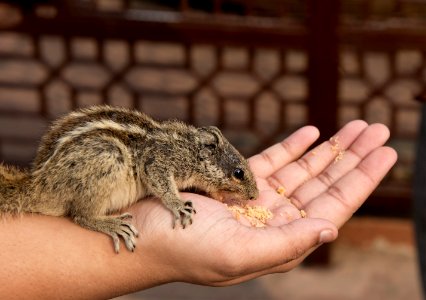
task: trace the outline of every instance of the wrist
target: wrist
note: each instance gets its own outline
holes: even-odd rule
[[[19,218],[7,218],[0,223],[0,240],[2,240],[2,251],[0,255],[0,282],[9,282],[0,288],[0,298],[7,298],[11,295],[17,298],[41,298],[45,299],[64,298],[86,299],[91,298],[110,298],[157,285],[167,281],[157,267],[156,263],[145,248],[143,243],[138,241],[139,248],[133,253],[122,247],[119,254],[115,253],[109,237],[103,234],[85,229],[75,224],[67,218],[50,217],[33,214],[35,215],[24,215]]]

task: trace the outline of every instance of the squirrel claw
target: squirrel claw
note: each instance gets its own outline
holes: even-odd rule
[[[135,227],[131,224],[123,221],[119,226],[119,228],[115,229],[116,231],[110,234],[113,239],[114,245],[114,249],[116,253],[119,253],[120,244],[119,237],[120,236],[123,240],[126,247],[129,251],[134,252],[134,250],[136,246],[136,239],[138,236],[138,232]]]
[[[174,228],[176,227],[176,223],[180,220],[181,225],[183,229],[185,229],[187,225],[191,225],[193,223],[192,216],[193,212],[194,214],[196,213],[195,209],[194,209],[191,201],[186,201],[183,206],[182,206],[174,211],[174,215],[175,217],[173,227]]]

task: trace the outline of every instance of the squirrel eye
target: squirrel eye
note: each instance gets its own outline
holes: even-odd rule
[[[236,168],[233,173],[233,175],[236,179],[241,180],[245,179],[244,178],[244,171],[242,169],[238,168]]]

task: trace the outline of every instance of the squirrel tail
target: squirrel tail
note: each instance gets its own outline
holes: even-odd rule
[[[0,215],[18,215],[24,212],[26,196],[25,198],[25,190],[30,178],[30,173],[25,170],[21,170],[15,167],[7,166],[0,164]]]

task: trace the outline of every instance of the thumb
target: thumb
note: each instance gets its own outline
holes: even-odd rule
[[[283,239],[282,243],[285,243],[284,251],[290,259],[288,261],[300,258],[302,256],[322,244],[334,241],[338,235],[338,230],[335,224],[327,220],[321,219],[301,218],[281,227],[283,234]]]
[[[248,248],[246,254],[247,261],[251,261],[252,265],[248,268],[252,271],[263,269],[267,269],[284,264],[299,258],[308,253],[321,244],[330,242],[336,239],[338,234],[337,227],[328,220],[322,219],[302,218],[287,224],[280,227],[268,227],[263,230],[258,230],[256,237],[251,240],[256,241],[255,246]]]
[[[310,254],[315,248],[323,243],[331,242],[337,238],[337,227],[332,223],[324,219],[318,219],[303,218],[294,221],[286,225],[279,227],[268,227],[263,230],[257,230],[258,236],[250,241],[252,246],[244,248],[244,254],[240,255],[240,267],[245,266],[237,271],[240,275],[219,283],[218,285],[226,285],[235,284],[261,276],[266,274],[289,271],[298,265],[306,255]]]

